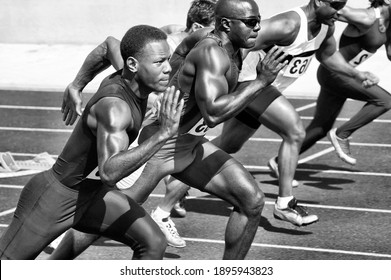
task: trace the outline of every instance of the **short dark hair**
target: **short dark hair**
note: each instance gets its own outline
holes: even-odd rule
[[[204,26],[210,26],[215,20],[215,14],[214,16],[216,3],[217,0],[196,0],[192,1],[192,2],[187,15],[186,29],[190,29],[193,23],[198,23]]]
[[[369,0],[370,4],[371,3],[370,7],[377,8],[377,7],[385,5],[385,1],[383,0]]]
[[[167,35],[162,31],[158,28],[152,26],[146,25],[136,25],[138,26],[131,27],[125,34],[121,41],[120,46],[121,56],[125,62],[130,56],[133,57],[138,58],[142,55],[144,47],[151,42],[161,41],[167,39]]]

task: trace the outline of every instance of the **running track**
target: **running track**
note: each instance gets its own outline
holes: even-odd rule
[[[368,125],[354,134],[352,150],[359,162],[355,167],[351,167],[338,160],[326,138],[322,140],[302,157],[296,175],[301,184],[294,192],[300,203],[309,207],[310,211],[321,217],[318,223],[302,228],[274,219],[272,212],[278,189],[276,179],[271,177],[266,164],[269,159],[277,153],[280,141],[278,135],[262,127],[235,157],[247,167],[259,183],[266,196],[266,205],[264,209],[262,221],[247,259],[288,260],[316,260],[320,259],[337,260],[342,259],[357,260],[391,259],[390,233],[391,229],[391,129],[391,113],[387,113],[376,121]],[[50,92],[0,91],[0,143],[1,151],[10,151],[18,159],[28,159],[37,154],[45,151],[54,156],[59,154],[69,135],[72,128],[62,124],[60,109],[62,93]],[[180,233],[186,239],[187,247],[182,249],[167,248],[165,259],[199,260],[204,259],[221,259],[224,246],[223,240],[225,227],[231,206],[216,198],[192,189],[186,204],[188,214],[186,218],[173,218]],[[22,187],[32,175],[10,177],[0,172],[0,235],[4,232],[10,221]],[[79,259],[130,259],[132,253],[130,249],[119,243],[109,240],[100,240],[79,257]],[[314,111],[314,99],[289,99],[302,116],[305,127],[310,121]],[[342,123],[363,105],[359,102],[348,101],[335,125]],[[149,212],[164,194],[164,186],[160,183],[144,206]],[[208,132],[209,137],[216,136],[219,132],[219,127]],[[43,252],[38,259],[44,259],[48,255]]]

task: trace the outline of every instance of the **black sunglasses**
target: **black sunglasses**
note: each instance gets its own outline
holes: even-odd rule
[[[258,17],[242,18],[236,18],[224,17],[231,20],[238,20],[242,22],[248,27],[253,29],[254,28],[258,25],[256,24],[260,24],[261,18],[259,15]]]
[[[337,11],[341,9],[346,5],[346,1],[331,1],[321,0],[322,2],[327,3],[328,3],[330,7]]]

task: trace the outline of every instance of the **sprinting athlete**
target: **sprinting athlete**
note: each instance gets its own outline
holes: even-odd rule
[[[260,20],[258,5],[252,0],[241,1],[235,0],[219,0],[216,5],[216,24],[214,30],[189,52],[173,79],[173,84],[179,85],[185,102],[184,110],[182,116],[180,130],[176,136],[163,149],[159,155],[149,160],[141,175],[132,188],[123,191],[139,202],[143,202],[161,179],[170,174],[174,174],[194,187],[214,194],[234,205],[234,209],[227,226],[226,243],[223,258],[228,259],[242,259],[247,254],[259,223],[260,216],[263,206],[263,195],[256,182],[244,167],[230,156],[213,145],[203,137],[208,126],[212,127],[232,117],[250,102],[268,85],[274,80],[278,72],[286,65],[285,56],[278,47],[274,47],[258,65],[257,70],[258,75],[256,80],[248,82],[246,88],[235,90],[238,77],[242,62],[242,48],[250,48],[255,44]],[[138,141],[143,143],[157,128],[158,121],[143,128]]]
[[[279,178],[279,192],[274,211],[274,217],[290,222],[295,225],[304,226],[318,221],[318,216],[308,214],[308,210],[297,204],[297,199],[293,196],[292,183],[297,164],[299,151],[305,136],[305,132],[299,116],[292,105],[280,92],[285,89],[304,73],[314,55],[323,64],[333,70],[356,79],[365,86],[371,86],[377,83],[377,79],[372,73],[359,71],[346,62],[342,55],[336,52],[336,44],[333,34],[335,29],[334,24],[337,17],[337,11],[345,6],[347,0],[335,1],[328,0],[320,1],[311,0],[307,5],[274,16],[261,22],[261,29],[259,33],[256,46],[247,50],[248,54],[243,64],[243,70],[239,77],[240,87],[246,87],[246,80],[254,78],[256,62],[259,56],[255,51],[269,48],[273,45],[283,46],[283,50],[288,54],[289,63],[287,67],[280,72],[272,85],[267,88],[241,113],[225,122],[221,135],[211,141],[229,154],[237,152],[262,124],[279,134],[283,140],[279,150],[278,165],[275,158],[269,161],[269,165]],[[159,207],[172,207],[172,203],[189,188],[171,179],[172,189],[160,203]],[[176,52],[179,57],[187,53],[189,48],[199,39],[195,36],[202,30],[185,39],[178,47]],[[171,58],[171,65],[175,68],[172,61],[175,57]]]
[[[328,136],[338,156],[344,161],[352,165],[356,164],[356,159],[351,156],[350,147],[350,138],[353,133],[360,128],[371,122],[386,112],[391,109],[391,93],[377,85],[369,88],[362,87],[360,83],[356,80],[332,71],[321,65],[318,70],[318,81],[321,86],[319,95],[317,101],[316,111],[313,120],[306,129],[306,135],[300,153],[305,152],[328,133]],[[355,9],[347,7],[342,10],[339,14],[339,19],[349,23],[341,35],[339,46],[339,51],[344,58],[353,66],[357,66],[367,60],[380,48],[384,45],[386,49],[388,59],[391,60],[391,49],[390,2],[382,0],[372,0],[369,9]],[[338,128],[332,128],[334,123],[342,108],[347,98],[366,102],[362,108],[353,117]]]
[[[69,84],[64,93],[62,108],[63,115],[63,119],[67,125],[72,125],[77,118],[81,113],[82,102],[81,95],[84,88],[96,75],[107,68],[111,65],[118,70],[123,68],[123,63],[120,51],[120,41],[110,35],[106,40],[99,45],[88,55],[73,82]],[[187,13],[186,26],[178,29],[178,25],[170,25],[160,28],[167,33],[171,33],[166,37],[170,47],[170,52],[173,53],[176,47],[183,39],[199,29],[206,27],[213,27],[215,22],[214,12],[216,1],[212,0],[193,0]],[[56,249],[48,259],[72,259],[78,255],[101,236],[93,235],[71,229],[66,234],[64,242],[60,243],[61,240],[55,240],[56,244],[52,246],[52,250]],[[179,248],[187,246],[185,240],[179,235],[173,222],[170,217],[170,212],[166,213],[163,209],[157,209],[152,213],[152,217],[159,226],[166,237],[168,245]],[[144,167],[144,165],[129,176],[124,178],[116,184],[119,189],[126,189],[131,187],[140,175]],[[144,124],[147,123],[152,111],[150,109],[156,100],[157,94],[153,93],[149,95],[146,115]],[[179,201],[175,203],[173,210],[183,216],[187,214],[183,206],[184,196]],[[137,146],[137,140],[131,144],[130,148]]]
[[[121,41],[121,52],[124,63],[124,68],[105,78],[97,92],[88,103],[81,117],[63,150],[52,168],[33,177],[23,189],[11,223],[0,239],[0,259],[34,259],[53,240],[68,229],[72,227],[82,231],[98,234],[126,244],[134,250],[133,259],[162,259],[166,246],[165,238],[157,225],[139,204],[119,191],[113,188],[118,181],[127,176],[147,161],[164,143],[168,139],[177,133],[183,101],[179,101],[179,92],[168,86],[171,68],[168,62],[170,55],[166,34],[157,28],[143,25],[130,28]],[[128,150],[128,146],[136,139],[144,117],[148,96],[153,91],[166,92],[162,98],[159,117],[161,127],[152,136],[136,148]],[[99,165],[100,180],[89,179],[89,174]]]

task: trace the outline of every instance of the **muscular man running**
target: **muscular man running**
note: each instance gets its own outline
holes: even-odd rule
[[[171,137],[177,133],[183,101],[178,104],[179,92],[171,88],[164,95],[159,117],[160,126],[151,137],[136,148],[128,150],[128,146],[136,139],[144,117],[148,95],[153,91],[161,92],[167,89],[171,68],[168,61],[170,54],[165,33],[154,27],[142,25],[134,27],[128,30],[121,42],[121,52],[125,67],[104,79],[98,91],[88,103],[80,119],[58,159],[52,168],[33,177],[23,189],[12,221],[0,240],[0,258],[5,259],[34,259],[49,243],[66,230],[72,227],[82,231],[98,234],[126,244],[134,250],[133,259],[162,259],[166,245],[165,237],[150,216],[134,200],[113,188],[117,182],[141,166]],[[90,179],[89,173],[99,166],[100,180]]]

